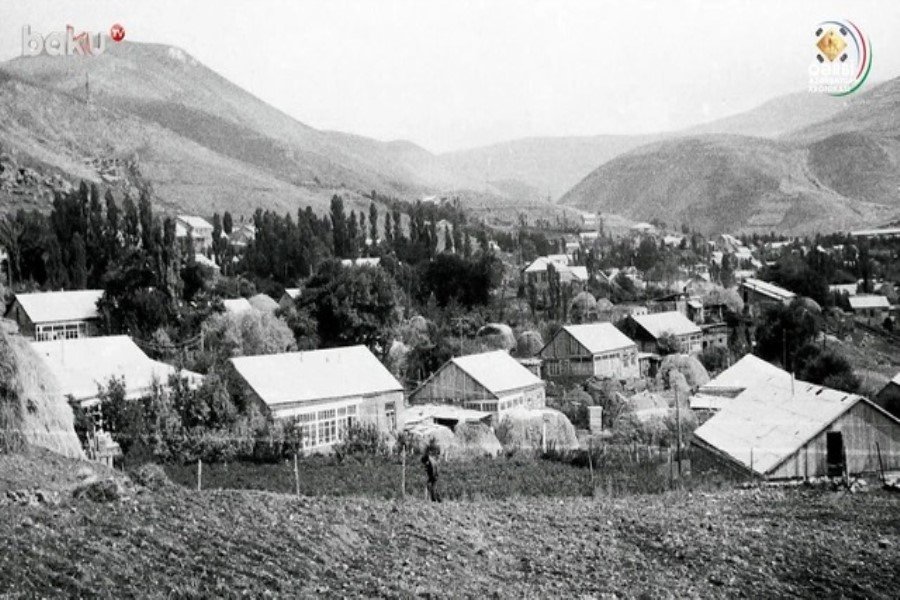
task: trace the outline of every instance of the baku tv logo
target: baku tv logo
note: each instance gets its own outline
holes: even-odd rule
[[[848,20],[835,20],[820,23],[815,30],[815,58],[809,67],[809,91],[814,92],[827,93],[833,96],[845,96],[854,92],[860,88],[868,77],[872,64],[872,50],[871,43],[855,24]]]
[[[72,26],[67,25],[64,32],[59,31],[51,32],[45,36],[38,32],[32,30],[30,26],[25,25],[22,32],[22,56],[38,56],[44,54],[51,56],[96,56],[104,53],[106,49],[106,37],[102,33],[92,34],[85,32],[76,34]],[[116,42],[122,41],[125,36],[125,31],[123,26],[117,23],[110,28],[109,38]]]

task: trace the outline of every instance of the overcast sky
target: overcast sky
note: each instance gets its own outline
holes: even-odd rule
[[[22,25],[45,34],[71,24],[78,30],[107,31],[114,21],[124,25],[127,39],[177,45],[240,86],[313,127],[346,131],[385,140],[409,139],[435,152],[482,145],[526,136],[646,133],[680,128],[745,110],[777,95],[806,89],[816,24],[826,19],[849,18],[872,40],[874,61],[869,82],[900,76],[900,1],[828,1],[593,1],[339,0],[307,1],[65,1],[3,0],[0,15],[0,59],[20,55]]]

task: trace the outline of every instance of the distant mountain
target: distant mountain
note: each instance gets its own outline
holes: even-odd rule
[[[432,154],[408,142],[383,142],[349,134],[317,130],[293,119],[216,74],[179,49],[162,45],[125,42],[110,45],[103,55],[86,59],[45,56],[13,59],[0,66],[0,144],[22,161],[79,179],[99,180],[100,174],[89,165],[100,160],[119,159],[134,162],[144,178],[152,182],[160,198],[170,206],[204,213],[227,208],[249,214],[256,206],[290,211],[307,202],[320,209],[334,191],[365,192],[375,189],[383,193],[410,195],[447,188],[465,187],[466,180],[448,172]]]
[[[686,223],[709,234],[725,231],[778,231],[792,233],[844,230],[854,226],[884,221],[900,214],[900,198],[897,193],[900,182],[900,143],[897,139],[900,80],[892,80],[845,104],[839,112],[827,112],[826,120],[786,133],[777,139],[743,136],[704,135],[680,137],[638,148],[601,165],[561,198],[560,203],[583,209],[614,213],[640,220],[658,218],[669,223]]]

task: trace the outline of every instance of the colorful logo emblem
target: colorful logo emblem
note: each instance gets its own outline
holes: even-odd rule
[[[833,96],[845,96],[854,92],[860,88],[868,77],[872,63],[872,52],[871,43],[863,34],[855,24],[848,20],[836,20],[821,22],[815,30],[815,61],[809,66],[809,88],[811,92],[827,93]]]

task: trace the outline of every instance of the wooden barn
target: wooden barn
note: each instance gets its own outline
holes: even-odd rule
[[[538,355],[543,361],[547,378],[564,377],[605,377],[623,379],[636,378],[640,376],[637,344],[610,323],[593,323],[589,324],[563,326],[540,351]]]
[[[711,471],[735,471],[769,479],[789,479],[867,473],[900,469],[900,420],[864,397],[801,381],[794,381],[792,385],[760,385],[749,388],[723,405],[719,411],[694,432],[692,467],[696,472]]]
[[[545,383],[504,351],[499,350],[454,358],[446,363],[411,394],[409,399],[411,404],[428,404],[433,403],[450,404],[469,409],[491,413],[497,415],[515,407],[541,408],[545,406]]]
[[[73,291],[55,291],[17,294],[13,303],[7,312],[6,317],[17,322],[22,335],[38,341],[84,338],[96,335],[100,319],[100,314],[97,304],[104,294],[103,290],[77,290]]]

